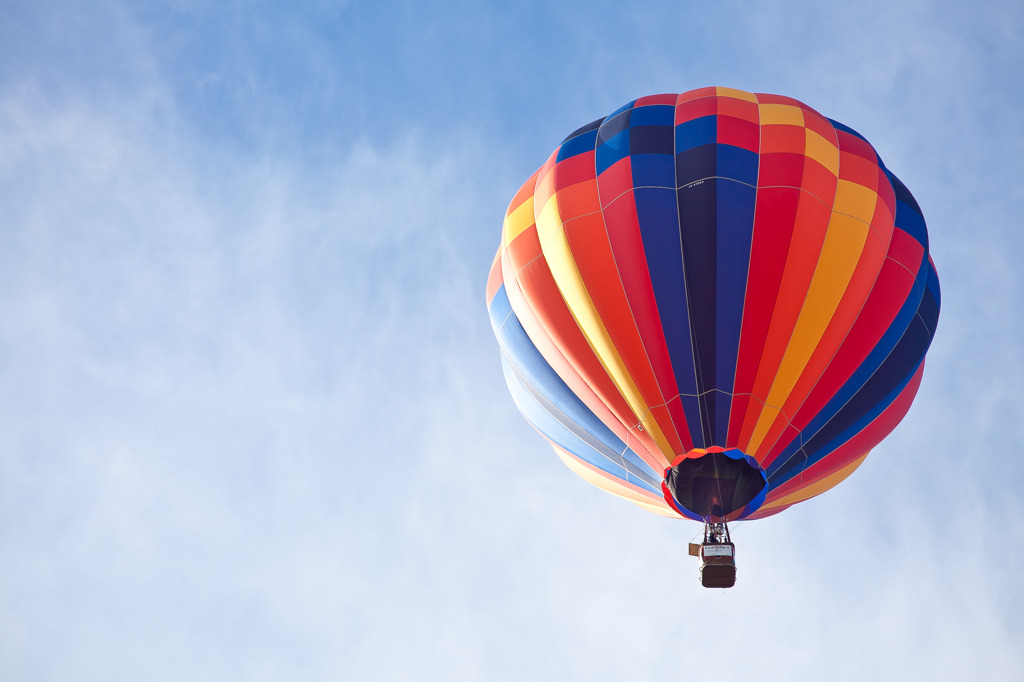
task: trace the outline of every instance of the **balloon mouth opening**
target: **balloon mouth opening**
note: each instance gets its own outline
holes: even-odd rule
[[[667,502],[681,514],[695,520],[710,521],[737,520],[752,513],[764,503],[768,487],[765,473],[753,458],[736,449],[715,448],[694,450],[679,456],[665,472],[663,490]]]

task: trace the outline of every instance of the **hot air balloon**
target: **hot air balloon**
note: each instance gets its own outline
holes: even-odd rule
[[[735,578],[734,549],[725,523],[766,517],[826,491],[848,477],[905,416],[920,385],[925,356],[937,324],[940,296],[922,211],[905,185],[885,166],[872,146],[856,131],[789,97],[713,87],[642,97],[571,133],[516,193],[509,206],[485,293],[508,387],[520,412],[551,444],[564,463],[585,480],[656,513],[705,522],[705,539],[697,550],[707,571],[704,585],[729,586]]]

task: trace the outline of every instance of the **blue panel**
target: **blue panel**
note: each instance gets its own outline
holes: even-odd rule
[[[639,107],[633,108],[630,115],[630,126],[647,126],[649,125],[674,127],[675,106],[671,105],[648,105]]]
[[[625,451],[627,458],[625,465],[635,475],[645,479],[652,485],[660,485],[661,476],[621,441],[569,388],[546,362],[529,338],[509,306],[508,299],[503,285],[493,299],[491,308],[492,320],[502,320],[497,336],[505,358],[510,364],[525,389],[529,391],[535,400],[565,428],[596,451],[612,457],[618,457]]]
[[[597,129],[605,119],[601,118],[582,126],[569,135],[563,140],[563,144],[567,141],[584,133],[592,131]]]
[[[610,138],[602,138],[602,142],[598,146],[596,150],[596,173],[599,175],[617,162],[629,155],[629,140],[630,130],[626,128]]]
[[[725,447],[727,440],[728,428],[732,402],[732,394],[720,389],[714,392],[715,418],[713,429],[714,445]]]
[[[716,331],[715,388],[731,395],[733,389],[742,323],[756,200],[756,189],[748,185],[720,178],[717,182],[716,210],[717,224],[716,315]],[[725,446],[731,405],[728,401],[718,400],[717,406],[726,405],[725,410],[716,409],[714,438],[716,445]]]
[[[641,477],[637,476],[630,470],[627,478],[628,482],[636,486],[644,489],[661,497],[662,492],[660,486],[660,482],[656,484],[652,483]]]
[[[609,140],[630,127],[631,112],[627,111],[623,113],[610,116],[606,118],[598,130],[598,144],[604,144]]]
[[[757,186],[759,159],[759,154],[742,148],[725,144],[717,144],[717,165],[716,169],[718,177],[733,179],[751,186]]]
[[[507,386],[519,410],[535,428],[558,445],[589,463],[621,480],[634,484],[656,494],[660,494],[660,475],[655,474],[632,450],[626,450],[627,458],[584,435],[570,422],[532,386],[528,384],[504,355],[502,364]]]
[[[674,156],[662,154],[639,154],[631,157],[632,179],[633,187],[663,187],[674,190],[674,174],[675,166]],[[672,219],[675,220],[675,209],[673,205]]]
[[[597,130],[591,130],[570,139],[563,143],[559,148],[556,160],[561,161],[579,154],[588,152],[594,149],[597,138]]]
[[[926,224],[924,218],[916,201],[911,193],[895,175],[886,171],[887,176],[894,190],[896,201],[895,225],[906,232],[924,246],[926,253],[929,247]]]
[[[918,212],[914,211],[910,205],[901,201],[897,201],[896,206],[896,214],[895,225],[906,232],[917,241],[923,245],[927,252],[928,247],[928,241],[926,225],[924,219]]]
[[[660,472],[656,475],[648,464],[642,460],[638,454],[632,449],[627,449],[622,456],[626,467],[632,475],[640,478],[653,490],[660,493],[660,484],[662,479]]]
[[[717,117],[712,115],[699,118],[675,126],[675,150],[677,154],[699,146],[717,143]]]
[[[518,409],[532,426],[558,445],[596,467],[624,481],[628,480],[628,474],[620,459],[613,459],[597,451],[574,434],[545,409],[528,389],[507,359],[503,358],[503,368],[507,386]]]
[[[501,284],[498,289],[488,307],[488,312],[493,332],[495,337],[499,337],[501,328],[505,321],[512,313],[510,302],[507,296],[505,285]]]
[[[534,392],[536,400],[546,405],[547,411],[561,415],[563,425],[581,439],[590,443],[592,447],[620,453],[626,449],[626,445],[575,395],[550,366],[532,343],[510,307],[504,286],[495,294],[490,310],[493,324],[499,320],[500,327],[496,334],[504,356],[508,358],[522,382]]]

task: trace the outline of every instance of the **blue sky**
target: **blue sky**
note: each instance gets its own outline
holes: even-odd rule
[[[0,9],[0,510],[0,678],[15,680],[386,680],[659,679],[722,674],[735,679],[1016,679],[1024,662],[1024,591],[1017,576],[1024,556],[1024,418],[1022,236],[1024,12],[1016,2],[513,3],[313,2],[211,3],[7,2]],[[907,419],[843,486],[771,519],[738,526],[738,587],[724,593],[701,590],[686,545],[700,527],[651,515],[579,481],[517,414],[504,385],[482,298],[506,202],[566,133],[645,93],[682,91],[710,84],[791,95],[864,133],[925,211],[943,291],[942,314],[920,394]]]

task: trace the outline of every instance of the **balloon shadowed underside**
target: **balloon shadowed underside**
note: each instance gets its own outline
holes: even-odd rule
[[[929,253],[925,221],[912,195],[860,134],[791,98],[715,87],[641,98],[571,133],[515,195],[509,207],[487,286],[489,315],[501,349],[505,379],[518,408],[572,470],[590,482],[658,513],[710,521],[761,518],[825,491],[847,477],[906,414],[917,390],[939,312],[939,284]]]

